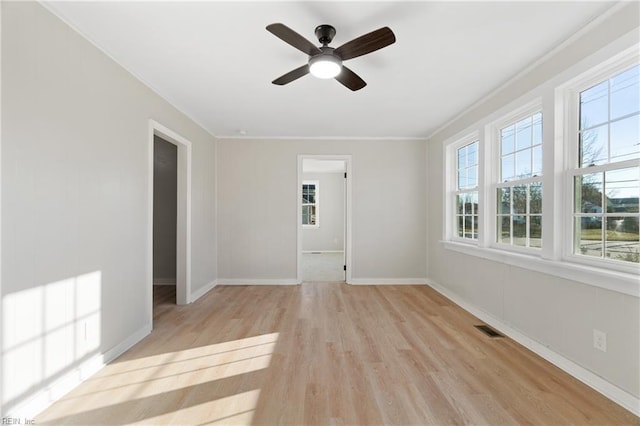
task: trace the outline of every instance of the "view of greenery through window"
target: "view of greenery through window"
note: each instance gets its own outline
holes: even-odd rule
[[[636,263],[640,262],[639,212],[640,184],[640,169],[638,162],[640,155],[640,66],[635,66],[608,79],[580,93],[579,163],[574,186],[574,224],[575,230],[574,253]]]

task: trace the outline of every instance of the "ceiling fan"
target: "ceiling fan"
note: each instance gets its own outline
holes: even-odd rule
[[[359,90],[366,86],[366,82],[341,62],[373,52],[396,42],[395,36],[390,28],[384,27],[361,36],[346,43],[337,48],[328,47],[336,33],[335,27],[328,25],[319,25],[315,30],[315,34],[322,46],[318,47],[308,40],[282,23],[275,23],[267,26],[267,30],[285,42],[296,48],[309,56],[308,63],[277,78],[272,83],[278,85],[285,85],[309,73],[319,78],[327,79],[334,78],[346,87],[353,91]]]

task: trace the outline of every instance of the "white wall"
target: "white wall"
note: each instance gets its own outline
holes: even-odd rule
[[[441,203],[430,203],[428,210],[429,225],[428,249],[429,279],[463,302],[508,326],[544,347],[562,356],[614,385],[612,394],[621,395],[628,402],[640,396],[640,301],[636,296],[619,293],[577,281],[449,250],[440,241],[443,235],[443,209]],[[638,2],[627,4],[624,8],[553,56],[499,91],[493,96],[458,118],[428,141],[427,164],[428,175],[427,186],[431,199],[444,200],[443,142],[466,129],[482,129],[499,110],[508,111],[510,102],[520,99],[528,100],[542,95],[545,111],[553,111],[554,87],[619,51],[638,42]],[[593,328],[608,332],[608,351],[604,353],[593,348],[592,333]],[[545,115],[545,127],[553,129],[553,113]],[[554,188],[545,187],[545,197],[553,197]]]
[[[423,141],[283,140],[234,140],[218,141],[218,232],[220,252],[218,258],[219,282],[297,281],[297,171],[299,154],[331,154],[352,155],[352,239],[352,278],[357,282],[393,280],[423,281],[426,273],[425,218],[426,193],[424,189],[424,165],[425,145]]]
[[[176,238],[177,204],[177,146],[154,135],[154,168],[153,225],[153,284],[176,284]]]
[[[17,412],[19,406],[40,407],[57,394],[62,378],[72,382],[101,360],[115,355],[150,331],[150,312],[146,311],[150,280],[146,267],[148,258],[149,152],[149,119],[153,119],[193,142],[192,207],[192,289],[195,293],[216,278],[215,219],[215,143],[213,137],[129,74],[90,43],[35,2],[2,2],[2,260],[3,345],[2,350],[3,415]]]
[[[303,251],[342,251],[344,247],[345,200],[345,183],[344,172],[334,172],[332,173],[303,173],[303,179],[306,180],[318,181],[319,189],[319,226],[316,228],[304,228],[302,232],[302,247]]]

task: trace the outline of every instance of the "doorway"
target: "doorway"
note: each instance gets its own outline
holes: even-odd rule
[[[350,196],[350,156],[328,155],[303,155],[299,157],[298,190],[298,282],[350,282],[350,218],[349,214]]]
[[[150,323],[153,324],[154,287],[165,287],[160,299],[167,303],[187,304],[191,302],[190,288],[191,240],[191,142],[153,120],[149,120],[149,158],[148,250],[149,256],[147,262],[147,313]],[[167,292],[171,289],[175,290],[168,297]]]
[[[153,289],[154,319],[159,315],[158,310],[168,304],[176,304],[176,297],[177,221],[177,146],[163,139],[159,135],[154,135],[153,203]]]

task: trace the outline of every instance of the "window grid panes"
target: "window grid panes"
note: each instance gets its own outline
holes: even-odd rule
[[[542,113],[536,113],[501,129],[500,134],[500,181],[504,182],[542,175]]]
[[[637,65],[581,92],[579,98],[579,144],[578,167],[587,167],[640,158],[640,89],[640,65]]]
[[[638,203],[640,195],[640,166],[592,173],[587,173],[575,176],[574,237],[574,253],[583,255],[622,261],[639,263],[640,243],[638,228],[640,217]]]
[[[640,65],[635,65],[579,93],[578,154],[578,169],[574,171],[573,253],[589,257],[634,263],[640,263],[640,237],[638,226],[640,219],[639,203],[640,195],[640,167],[636,166],[640,155]]]
[[[310,226],[317,226],[317,183],[304,183],[302,186],[302,224]]]
[[[524,118],[518,120],[500,129],[499,153],[500,165],[499,180],[496,191],[496,242],[513,246],[535,248],[540,249],[542,244],[542,112],[537,112]]]
[[[497,188],[497,242],[516,246],[542,248],[542,185],[539,181],[527,184],[501,187]]]
[[[479,143],[476,141],[461,147],[456,150],[456,182],[455,205],[456,212],[455,229],[455,235],[459,238],[473,240],[478,240],[478,149]]]

